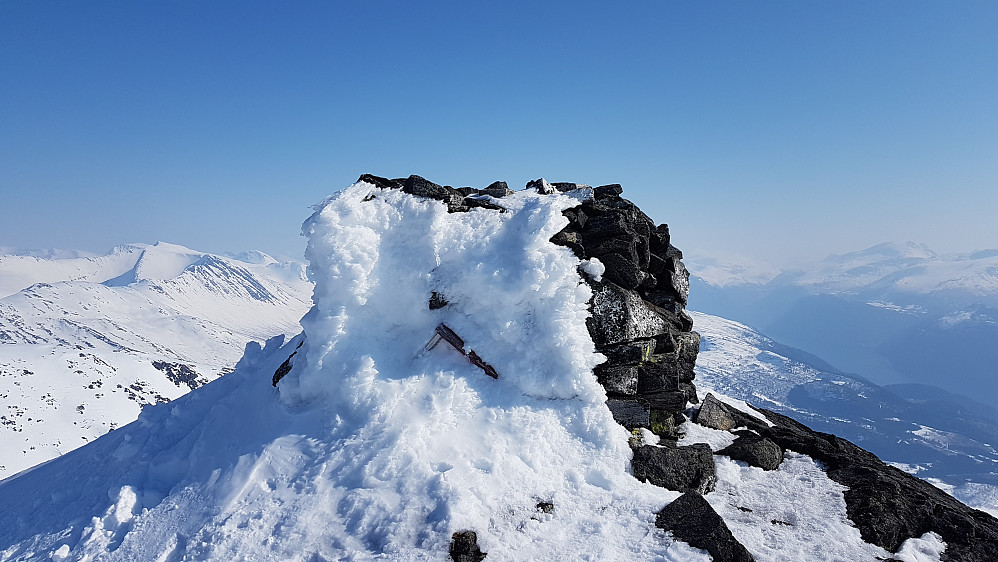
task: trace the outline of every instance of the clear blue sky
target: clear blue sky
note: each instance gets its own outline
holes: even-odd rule
[[[533,178],[623,184],[626,195],[658,221],[671,223],[676,244],[688,252],[731,253],[771,259],[849,251],[889,240],[915,240],[945,252],[998,247],[998,2],[501,2],[40,2],[0,1],[0,246],[76,248],[100,252],[120,243],[164,240],[214,252],[253,248],[288,257],[300,256],[305,241],[297,233],[312,204],[366,172],[395,177],[417,173],[442,184],[482,186],[501,178],[517,189]]]

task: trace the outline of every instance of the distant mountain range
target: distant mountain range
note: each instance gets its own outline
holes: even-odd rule
[[[311,305],[312,286],[301,263],[281,262],[256,251],[235,258],[209,254],[162,242],[154,245],[136,244],[121,246],[102,256],[66,251],[37,255],[0,254],[0,398],[0,479],[57,456],[135,419],[143,405],[167,402],[232,370],[248,342],[301,332],[298,321]]]
[[[845,372],[858,374],[879,384],[928,384],[990,404],[998,403],[998,249],[955,255],[939,255],[924,245],[909,242],[902,244],[882,244],[859,252],[837,255],[797,268],[778,269],[746,261],[687,258],[691,273],[690,308],[744,322],[776,340],[816,355]]]

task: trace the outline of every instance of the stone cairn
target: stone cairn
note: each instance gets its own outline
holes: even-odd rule
[[[716,561],[748,562],[754,559],[703,497],[715,488],[714,455],[723,455],[766,470],[778,469],[787,449],[811,456],[825,466],[828,477],[844,486],[847,513],[865,540],[895,553],[904,540],[934,529],[947,544],[947,559],[990,562],[998,545],[998,520],[970,508],[930,484],[883,463],[876,456],[840,438],[815,431],[773,411],[759,410],[770,423],[731,407],[708,393],[700,405],[693,380],[700,339],[686,310],[690,276],[682,262],[682,253],[672,245],[667,224],[657,225],[634,204],[623,198],[620,184],[593,187],[593,198],[563,212],[570,224],[551,238],[553,243],[568,247],[582,260],[598,259],[606,268],[600,277],[584,261],[580,273],[593,290],[588,330],[597,348],[608,360],[593,370],[608,394],[607,404],[617,422],[634,432],[632,470],[637,479],[684,493],[657,514],[656,525],[695,547],[707,550]],[[477,207],[504,212],[501,199],[512,193],[505,182],[496,182],[483,189],[442,186],[415,175],[394,180],[366,174],[357,180],[444,202],[449,212],[464,212]],[[733,433],[737,437],[731,446],[713,452],[708,444],[677,445],[679,427],[688,418],[700,425]],[[453,534],[449,557],[456,562],[481,561],[488,555],[479,549],[475,531],[465,530]],[[437,328],[437,336],[462,352],[488,375],[501,378],[443,324]],[[551,183],[538,178],[525,186],[545,195],[590,187],[574,183]],[[273,376],[274,386],[291,369],[294,352]],[[660,437],[658,444],[646,444],[637,429],[647,428]],[[446,296],[433,293],[427,305],[432,309],[447,306]],[[538,510],[553,511],[553,504],[538,504]],[[792,524],[774,520],[771,524]]]
[[[622,189],[618,183],[593,188],[594,198],[564,212],[570,224],[551,239],[553,243],[568,247],[582,260],[597,258],[606,268],[600,280],[587,278],[594,291],[588,328],[597,348],[608,360],[596,368],[595,374],[608,393],[607,404],[618,423],[631,430],[644,426],[663,438],[674,441],[688,403],[698,403],[693,380],[700,335],[692,331],[692,320],[685,310],[689,289],[689,274],[682,262],[682,252],[671,244],[668,225],[657,225],[634,204],[621,197]],[[497,181],[483,189],[443,186],[416,175],[391,180],[365,173],[358,179],[382,188],[395,189],[444,202],[450,212],[463,212],[475,207],[504,211],[495,201],[513,193],[505,182]],[[544,194],[569,191],[590,186],[576,183],[551,183],[538,178],[525,186]]]

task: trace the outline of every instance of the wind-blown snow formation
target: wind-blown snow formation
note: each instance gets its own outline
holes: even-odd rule
[[[303,333],[284,344],[250,345],[235,371],[170,403],[144,407],[139,420],[55,460],[0,483],[0,560],[179,560],[183,559],[444,560],[454,532],[472,530],[489,560],[709,560],[709,556],[656,528],[656,513],[681,495],[632,477],[630,439],[657,440],[647,429],[633,436],[614,421],[593,368],[602,361],[586,327],[592,290],[579,274],[600,271],[549,239],[569,223],[562,213],[592,195],[590,189],[544,194],[529,189],[489,201],[491,206],[450,213],[446,204],[360,181],[320,204],[304,227],[315,288],[313,309],[302,319]],[[827,559],[887,558],[891,553],[863,541],[847,517],[842,492],[810,457],[790,453],[782,466],[767,472],[730,460],[715,461],[721,481],[710,499],[740,541],[754,548],[760,561],[812,553],[814,544],[832,544]],[[897,556],[906,560],[937,560],[945,547],[934,534],[907,541]],[[721,442],[732,434],[686,423],[686,441]],[[426,346],[442,323],[464,340],[463,353],[447,345]],[[472,352],[499,375],[496,379],[468,360]]]

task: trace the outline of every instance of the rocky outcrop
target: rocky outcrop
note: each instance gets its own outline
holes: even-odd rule
[[[815,431],[783,415],[764,409],[758,409],[773,425],[769,425],[758,418],[718,402],[718,407],[740,427],[747,428],[755,442],[768,440],[780,448],[806,454],[823,465],[828,477],[847,488],[844,493],[848,517],[856,525],[865,541],[895,553],[906,539],[919,537],[930,531],[938,533],[947,544],[943,559],[978,562],[992,561],[998,548],[998,520],[983,512],[970,508],[931,484],[884,463],[873,454],[846,440],[830,434]],[[731,454],[742,437],[732,445],[717,454]],[[739,459],[752,463],[744,456]],[[744,436],[745,430],[737,432]]]
[[[697,403],[693,368],[699,347],[699,335],[692,331],[692,320],[685,310],[689,287],[687,271],[681,260],[683,254],[671,244],[668,225],[657,225],[634,204],[621,197],[622,189],[618,183],[593,188],[593,198],[564,213],[570,224],[552,238],[552,242],[569,247],[582,260],[599,260],[606,268],[600,279],[588,278],[593,290],[589,331],[598,349],[608,360],[596,368],[595,374],[608,393],[608,404],[616,420],[627,428],[647,427],[662,437],[676,439],[675,428],[685,419],[682,413],[690,402]],[[570,183],[549,184],[541,178],[527,185],[543,193],[588,187]]]
[[[474,531],[467,530],[453,533],[452,540],[449,551],[451,558],[454,562],[481,562],[487,557],[487,553],[483,553],[480,548],[477,541],[477,533]]]
[[[704,494],[713,491],[717,480],[712,451],[707,444],[694,444],[694,445],[678,447],[669,445],[663,446],[646,445],[635,449],[632,461],[633,474],[636,478],[671,490]]]
[[[661,510],[656,516],[656,526],[671,532],[674,537],[691,545],[708,551],[715,562],[753,562],[754,558],[743,545],[736,540],[723,520],[700,494],[691,492],[685,494]]]
[[[727,456],[731,459],[741,461],[764,470],[776,470],[784,459],[784,451],[778,444],[766,437],[761,436],[753,432],[744,430],[735,433],[738,437],[733,444],[718,451],[717,454]]]

